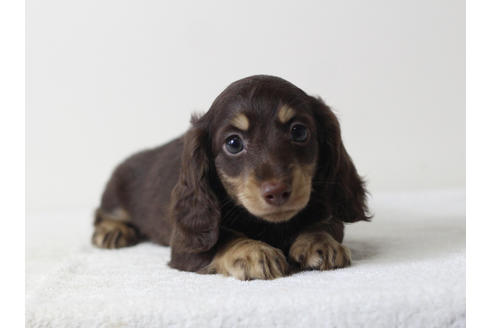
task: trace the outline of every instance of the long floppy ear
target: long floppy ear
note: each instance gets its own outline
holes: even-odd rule
[[[312,98],[312,104],[314,113],[318,126],[319,160],[317,176],[315,181],[320,181],[319,191],[328,197],[331,214],[336,218],[345,222],[353,222],[370,219],[367,208],[365,183],[359,175],[353,163],[342,142],[340,127],[338,120],[330,108],[319,97],[318,99]]]
[[[207,251],[215,245],[218,239],[219,233],[220,209],[217,197],[211,186],[211,179],[214,171],[212,162],[210,158],[210,144],[205,117],[200,118],[192,117],[192,126],[184,137],[184,144],[181,162],[181,169],[178,181],[172,192],[171,212],[174,225],[171,240],[171,246],[179,252],[190,252],[195,253]]]

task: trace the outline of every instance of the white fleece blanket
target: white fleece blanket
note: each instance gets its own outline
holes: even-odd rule
[[[120,250],[98,250],[90,245],[90,210],[29,215],[27,223],[27,291],[26,322],[28,327],[336,327],[465,327],[465,192],[460,190],[433,192],[419,192],[375,195],[370,202],[375,216],[372,223],[356,223],[347,227],[345,244],[352,250],[353,264],[350,268],[321,272],[305,272],[271,281],[254,281],[244,282],[218,275],[201,275],[173,270],[166,265],[171,255],[168,248],[147,243]]]

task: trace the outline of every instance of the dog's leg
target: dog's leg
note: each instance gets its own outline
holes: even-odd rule
[[[341,244],[341,240],[343,237],[343,229],[340,237],[340,231],[334,232],[338,229],[328,222],[322,222],[310,227],[300,233],[291,246],[289,252],[290,259],[297,263],[301,269],[328,270],[345,267],[351,264],[351,254],[348,248]],[[338,241],[334,238],[333,234],[337,237]]]
[[[119,208],[118,208],[108,213],[100,209],[96,210],[96,216],[94,224],[95,229],[92,238],[93,245],[102,248],[118,248],[135,245],[139,242],[140,239],[138,229],[130,223],[130,218],[127,212]]]
[[[266,279],[272,279],[284,276],[288,271],[288,263],[282,251],[263,242],[243,237],[238,237],[229,241],[220,247],[212,261],[201,273],[219,273],[228,276],[232,276],[241,280]]]

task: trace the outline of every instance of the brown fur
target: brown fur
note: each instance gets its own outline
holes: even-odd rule
[[[170,266],[183,270],[199,272],[217,272],[234,276],[240,279],[268,279],[283,275],[289,270],[271,269],[273,259],[289,256],[293,264],[305,269],[329,269],[350,264],[350,252],[340,244],[343,239],[343,223],[368,219],[364,185],[342,143],[339,124],[333,112],[319,99],[313,98],[287,81],[272,76],[252,76],[233,83],[220,94],[205,115],[192,117],[192,125],[185,135],[160,147],[139,153],[129,158],[117,167],[106,187],[96,219],[94,245],[101,247],[122,247],[146,239],[172,248]],[[262,191],[265,183],[281,185],[285,190],[286,203],[271,205]],[[224,142],[233,134],[243,141],[243,150],[236,154],[229,153]],[[293,139],[291,130],[295,123],[306,127],[307,139],[299,141]]]

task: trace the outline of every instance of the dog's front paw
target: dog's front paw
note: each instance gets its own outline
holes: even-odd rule
[[[292,260],[300,265],[301,269],[330,270],[330,269],[341,268],[351,264],[351,254],[349,249],[336,241],[329,233],[322,231],[315,232],[308,232],[300,234],[292,245],[289,251],[289,256]]]
[[[217,253],[214,259],[208,268],[208,272],[213,273],[219,273],[242,280],[265,279],[274,279],[286,275],[288,270],[288,264],[286,259],[281,250],[273,247],[263,242],[245,238],[241,238],[230,243]]]

